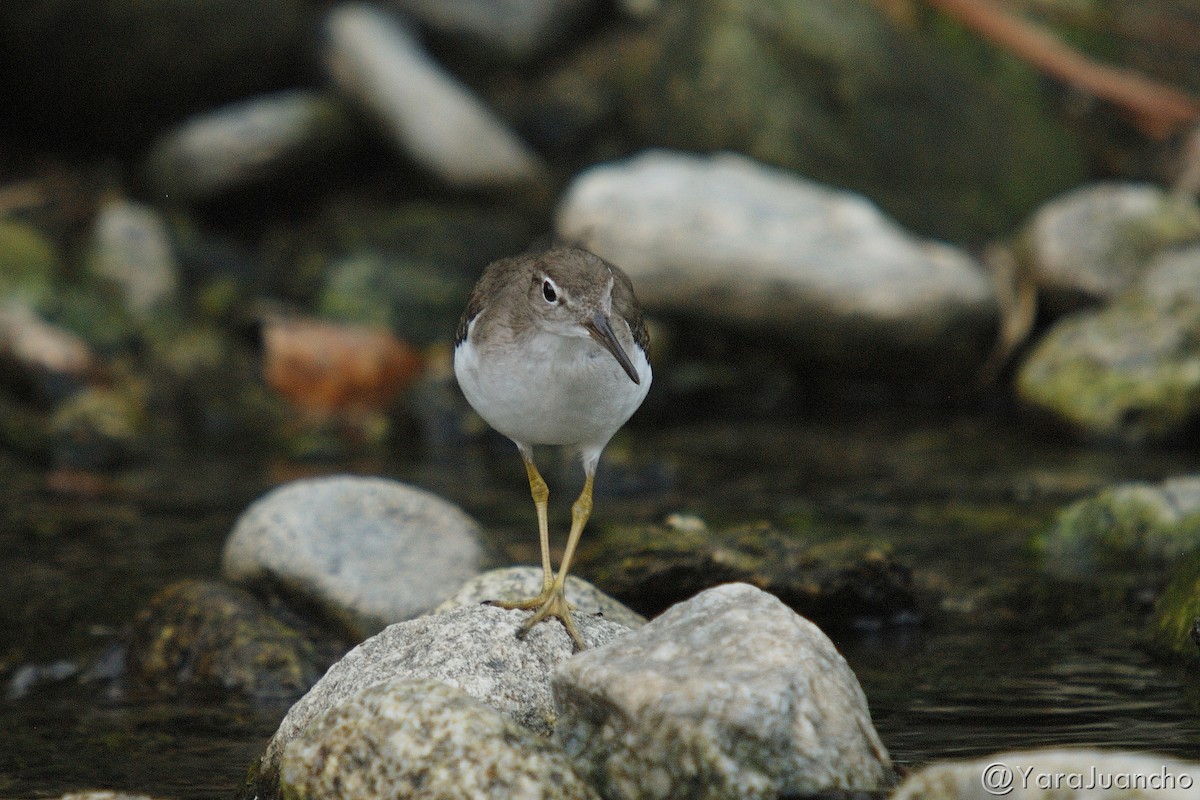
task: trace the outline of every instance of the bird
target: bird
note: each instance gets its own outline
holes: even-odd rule
[[[586,649],[565,595],[565,584],[578,542],[592,512],[594,478],[601,453],[612,437],[643,403],[652,382],[648,331],[630,279],[619,267],[578,246],[556,246],[494,261],[485,268],[471,294],[456,333],[453,360],[455,376],[467,401],[490,426],[514,442],[524,463],[537,518],[543,576],[542,591],[530,600],[492,603],[500,608],[534,610],[517,633],[521,639],[542,620],[558,618],[578,650]],[[571,525],[558,571],[552,571],[548,527],[549,488],[534,463],[534,447],[555,445],[578,453],[585,477],[582,489],[572,506]]]

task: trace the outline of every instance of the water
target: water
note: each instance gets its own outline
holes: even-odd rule
[[[674,510],[699,514],[715,526],[762,519],[786,529],[798,520],[816,521],[825,534],[863,536],[888,543],[898,557],[915,568],[919,584],[938,587],[940,603],[924,624],[835,636],[863,685],[881,736],[897,762],[910,768],[937,758],[982,755],[1000,750],[1065,744],[1142,749],[1195,758],[1200,750],[1200,677],[1150,656],[1143,645],[1144,595],[1161,576],[1108,576],[1084,585],[1048,579],[1039,572],[1024,543],[1061,505],[1111,482],[1196,472],[1200,459],[1188,451],[1110,449],[1056,440],[1003,410],[911,413],[888,416],[849,412],[843,416],[731,426],[723,423],[636,429],[615,441],[598,485],[595,522],[656,521]],[[217,577],[221,545],[237,513],[269,486],[299,474],[288,466],[190,457],[111,477],[47,474],[11,459],[0,461],[4,482],[0,536],[0,685],[9,685],[22,665],[83,662],[101,651],[152,593],[178,577]],[[43,797],[81,788],[117,788],[179,798],[230,796],[286,710],[232,701],[206,702],[106,696],[97,686],[72,679],[35,686],[24,698],[0,700],[0,797]],[[516,453],[503,443],[477,450],[413,453],[400,462],[346,465],[342,468],[411,480],[446,495],[483,521],[514,560],[537,561],[531,509]],[[552,524],[561,532],[576,485],[550,462]]]

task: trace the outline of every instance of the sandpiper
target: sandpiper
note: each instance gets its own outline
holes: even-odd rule
[[[538,520],[544,585],[537,596],[525,601],[495,603],[501,607],[536,610],[517,634],[522,636],[547,617],[558,617],[580,651],[586,646],[575,625],[564,592],[565,582],[578,541],[591,513],[594,474],[602,451],[613,435],[643,402],[652,381],[647,331],[629,277],[616,266],[579,247],[560,247],[495,261],[486,268],[473,291],[457,331],[454,358],[455,373],[465,397],[485,421],[516,444],[525,465]],[[558,445],[578,451],[585,474],[583,489],[573,505],[571,527],[557,576],[551,568],[547,515],[549,491],[533,460],[535,445]]]

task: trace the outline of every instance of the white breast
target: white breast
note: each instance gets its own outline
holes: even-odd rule
[[[469,332],[454,352],[454,367],[461,389],[472,406],[494,428],[520,445],[562,445],[580,448],[587,460],[589,451],[597,455],[614,433],[625,423],[643,401],[652,381],[652,369],[644,353],[635,346],[626,347],[641,381],[635,385],[611,354],[589,338],[561,336],[543,331],[529,338],[520,349],[501,348],[482,360]],[[626,325],[621,338],[633,343]]]

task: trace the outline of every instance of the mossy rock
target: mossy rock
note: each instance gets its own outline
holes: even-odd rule
[[[803,533],[782,531],[764,523],[751,523],[714,532],[702,527],[622,526],[606,528],[585,538],[576,562],[580,574],[648,617],[705,589],[728,582],[747,582],[775,595],[798,612],[824,627],[846,627],[869,617],[887,622],[917,615],[919,602],[911,571],[876,543],[856,540],[816,543]]]
[[[1200,551],[1193,551],[1176,569],[1170,582],[1156,603],[1153,627],[1154,644],[1163,651],[1193,659],[1200,658]]]
[[[19,221],[0,219],[0,303],[16,296],[32,308],[42,312],[55,292],[55,282],[61,266],[58,253],[55,247],[40,231]]]
[[[169,695],[191,692],[202,695],[242,695],[261,700],[298,698],[318,680],[344,648],[334,643],[319,644],[305,632],[272,614],[267,607],[245,590],[209,581],[184,580],[164,588],[137,614],[130,637],[129,664],[132,677],[147,687]]]
[[[1200,477],[1175,478],[1162,484],[1130,483],[1111,487],[1065,508],[1050,528],[1036,537],[1034,546],[1048,570],[1069,575],[1087,575],[1097,570],[1164,569],[1200,545]]]

